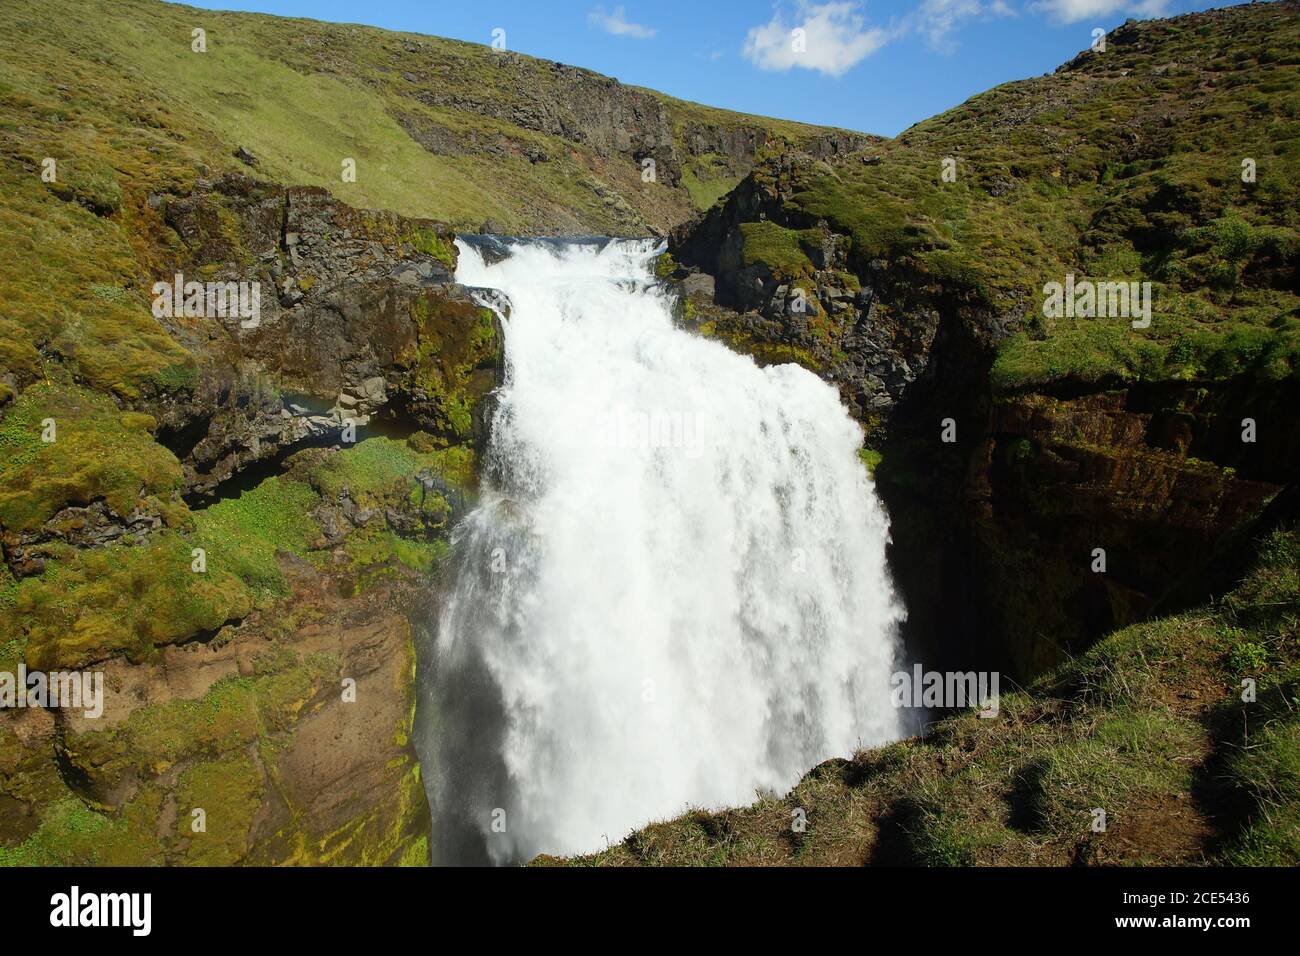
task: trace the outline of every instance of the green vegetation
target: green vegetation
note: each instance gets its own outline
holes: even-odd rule
[[[249,598],[239,580],[225,571],[212,568],[205,574],[193,572],[190,544],[174,533],[161,533],[142,546],[121,545],[90,550],[71,550],[62,560],[50,562],[43,574],[22,580],[14,590],[12,605],[0,612],[4,632],[25,641],[27,665],[44,669],[80,667],[123,653],[135,661],[149,656],[156,647],[190,640],[249,613]]]
[[[412,302],[411,311],[419,329],[419,345],[415,360],[414,384],[429,403],[428,410],[436,422],[435,431],[444,442],[467,444],[473,436],[472,406],[496,385],[495,367],[499,360],[496,317],[489,309],[446,298],[440,293],[431,293]]]
[[[364,507],[375,507],[399,501],[412,493],[415,474],[427,469],[462,487],[470,487],[474,476],[474,451],[464,446],[430,447],[428,437],[418,433],[412,439],[401,441],[381,436],[364,440],[345,453],[328,457],[311,472],[311,484],[327,499],[334,499],[346,488],[356,502]]]
[[[761,366],[776,364],[798,364],[814,372],[820,371],[822,365],[808,349],[782,342],[773,342],[727,318],[705,320],[696,328],[699,334],[708,338],[715,338],[725,343],[733,350],[750,356]]]
[[[1255,679],[1258,702],[1254,719],[1244,727],[1234,704],[1222,705],[1216,715],[1221,726],[1232,736],[1226,764],[1226,781],[1241,798],[1242,825],[1223,856],[1226,863],[1245,865],[1295,865],[1300,858],[1300,715],[1300,666],[1296,663],[1297,633],[1296,621],[1300,606],[1300,548],[1295,535],[1274,534],[1264,544],[1260,565],[1224,603],[1224,610],[1236,626],[1229,629],[1230,648],[1226,663],[1238,689],[1244,679]]]
[[[820,243],[821,235],[817,229],[792,230],[768,221],[741,224],[743,243],[743,261],[747,265],[761,262],[770,269],[774,277],[784,281],[802,278],[812,279],[813,265],[806,252],[808,246],[815,247]]]
[[[174,263],[177,250],[154,199],[189,193],[198,178],[251,170],[233,155],[242,146],[257,156],[256,177],[288,185],[320,185],[354,207],[390,210],[475,229],[487,219],[513,232],[645,232],[647,222],[665,228],[685,219],[695,208],[686,189],[642,182],[633,158],[614,160],[578,143],[496,118],[561,88],[549,63],[461,42],[310,21],[198,10],[154,0],[95,0],[52,15],[38,0],[16,0],[0,5],[0,379],[0,404],[41,378],[73,381],[126,402],[188,386],[196,380],[193,360],[149,312],[151,284]],[[634,90],[665,107],[682,150],[693,127],[750,128],[797,142],[825,132],[819,128],[734,114]],[[710,155],[691,160],[691,182],[710,195],[748,170]],[[454,249],[434,231],[416,228],[410,244],[450,266]],[[206,32],[207,52],[192,51],[191,31],[199,24]],[[430,89],[461,103],[455,108],[428,102]],[[356,160],[356,182],[342,179],[343,159]],[[466,417],[456,413],[448,424],[463,429]]]
[[[439,493],[425,494],[415,476],[426,469],[453,489],[469,487],[474,477],[474,452],[463,446],[437,447],[429,436],[418,433],[406,442],[376,436],[337,452],[302,452],[287,475],[270,477],[244,493],[191,514],[179,501],[168,506],[179,528],[154,534],[143,544],[121,544],[89,550],[52,546],[44,573],[6,584],[0,608],[0,625],[31,667],[76,667],[124,654],[134,660],[145,660],[159,647],[215,634],[224,624],[244,618],[254,607],[269,608],[289,593],[280,555],[293,554],[324,567],[328,559],[314,512],[322,502],[336,502],[345,488],[359,507],[376,512],[365,527],[350,530],[346,548],[352,570],[374,581],[376,569],[387,575],[402,567],[425,574],[446,552],[452,504]],[[419,534],[397,535],[386,524],[386,510],[409,515]],[[206,571],[193,571],[197,547],[203,549]],[[19,444],[8,462],[22,467],[24,445]],[[136,456],[137,467],[149,450],[167,453],[150,442]],[[70,431],[55,447],[71,442],[78,432]],[[131,472],[126,487],[140,483]]]
[[[41,183],[38,164],[43,156],[67,158],[69,142],[55,138],[69,133],[45,118],[58,107],[47,99],[29,99],[0,87],[0,115],[24,114],[38,125],[32,136],[22,138],[0,126],[0,369],[10,373],[21,386],[40,378],[46,362],[57,362],[79,381],[127,399],[139,396],[142,384],[187,360],[186,354],[164,331],[150,313],[139,262],[130,240],[137,211],[121,209],[114,219],[103,218],[80,203],[62,201]],[[173,181],[169,165],[161,159],[141,188],[161,188]],[[129,143],[120,143],[122,164],[138,163],[147,147],[134,135]],[[90,150],[109,148],[100,137],[88,131],[72,138],[71,145]],[[65,159],[59,169],[73,170],[77,160]]]
[[[195,865],[231,865],[246,855],[248,835],[269,784],[248,754],[250,746],[269,762],[290,738],[296,713],[336,676],[337,662],[324,657],[300,658],[282,648],[274,648],[257,659],[252,676],[220,679],[200,698],[145,705],[119,726],[70,735],[65,758],[96,787],[118,792],[135,780],[144,781],[119,808],[94,807],[69,794],[43,810],[39,826],[21,845],[0,849],[0,865],[150,865],[168,862]],[[194,832],[188,809],[171,815],[169,826],[160,810],[172,800],[180,808],[201,807],[206,815],[206,831]],[[172,767],[184,768],[177,775],[167,774]]]
[[[1024,690],[1003,688],[997,717],[985,719],[970,711],[943,720],[927,735],[823,764],[809,773],[786,797],[718,813],[700,811],[647,827],[601,853],[570,862],[599,865],[633,865],[886,863],[1059,865],[1074,862],[1144,864],[1225,862],[1295,866],[1300,858],[1300,533],[1276,531],[1263,541],[1255,567],[1227,597],[1207,607],[1123,629]],[[1241,700],[1246,676],[1256,682],[1256,701]],[[807,815],[805,833],[790,827],[796,809]],[[1095,809],[1106,811],[1105,831],[1094,831]]]
[[[893,281],[933,294],[949,307],[976,307],[1019,318],[1020,332],[1004,344],[992,374],[995,389],[1022,389],[1066,380],[1080,382],[1225,378],[1245,373],[1280,380],[1300,370],[1300,299],[1294,283],[1300,247],[1300,30],[1293,4],[1259,4],[1122,27],[1109,35],[1106,55],[1085,53],[1052,75],[1002,85],[871,148],[870,164],[859,153],[829,163],[809,160],[758,167],[755,180],[789,195],[782,220],[743,223],[746,264],[762,260],[782,279],[805,271],[801,229],[822,220],[847,240],[850,266],[862,276],[871,262],[885,262]],[[1064,281],[1067,273],[1081,279],[1151,282],[1154,302],[1151,327],[1135,331],[1126,319],[1049,318],[1042,314],[1044,284]],[[1254,181],[1243,181],[1243,162],[1253,162]]]
[[[304,556],[319,534],[319,529],[309,513],[319,499],[308,484],[273,475],[239,497],[215,503],[197,515],[191,543],[205,550],[209,573],[230,573],[238,578],[259,598],[283,595],[286,587],[276,554],[279,550]]]
[[[742,177],[735,174],[731,166],[724,157],[713,154],[706,154],[693,158],[682,171],[682,185],[687,191],[693,204],[699,209],[707,209],[713,206],[739,183]]]
[[[871,448],[863,448],[859,450],[859,457],[863,462],[867,468],[869,475],[874,478],[876,470],[883,459],[882,453],[878,450]]]
[[[1236,865],[1295,866],[1300,856],[1300,725],[1293,721],[1269,724],[1251,740],[1251,748],[1235,754],[1228,768],[1229,777],[1234,787],[1247,794],[1254,805],[1254,818],[1225,853],[1225,862]]]
[[[404,655],[388,664],[389,674],[401,675],[386,713],[397,749],[385,767],[372,769],[383,799],[358,791],[344,823],[336,828],[292,761],[305,751],[313,761],[335,761],[335,739],[321,739],[306,720],[327,707],[346,707],[338,698],[341,677],[355,672],[335,653],[312,650],[313,636],[337,627],[338,606],[316,594],[310,600],[287,604],[245,648],[239,666],[230,654],[211,656],[201,669],[226,672],[195,697],[173,696],[178,686],[155,669],[148,701],[117,721],[74,722],[59,734],[58,772],[51,739],[23,741],[0,723],[0,787],[7,796],[30,802],[38,816],[14,841],[12,831],[4,832],[0,866],[53,865],[222,865],[272,862],[416,865],[427,858],[427,813],[417,765],[402,749],[409,738],[414,702],[409,676],[414,670],[414,645],[402,638],[401,619],[380,623],[391,652]],[[204,811],[206,829],[191,828],[193,808]],[[362,614],[356,626],[374,627]],[[386,739],[373,742],[376,748],[391,746]],[[266,806],[280,807],[268,820]]]
[[[21,154],[26,166],[50,155],[67,166],[50,191],[95,215],[138,214],[146,165],[184,182],[198,162],[214,172],[245,169],[232,155],[242,145],[257,158],[259,175],[286,184],[323,185],[348,204],[447,221],[459,228],[476,228],[488,218],[509,231],[590,232],[643,231],[647,220],[665,229],[707,205],[747,171],[746,165],[711,154],[691,157],[686,145],[691,128],[745,128],[798,142],[825,131],[803,124],[730,113],[629,87],[625,94],[643,98],[647,108],[660,103],[674,132],[677,150],[690,160],[681,186],[642,183],[633,156],[612,160],[584,143],[514,124],[508,117],[533,114],[537,98],[560,105],[585,95],[544,61],[458,41],[315,21],[200,10],[148,0],[94,0],[50,17],[37,0],[13,0],[0,11],[0,53],[5,81],[0,108],[11,125],[0,126],[0,154]],[[191,30],[205,29],[206,52],[193,52]],[[342,178],[343,160],[355,160],[355,182]],[[38,192],[43,190],[36,173],[24,171]]]
[[[85,505],[102,498],[117,514],[126,518],[140,507],[175,519],[184,507],[175,501],[181,482],[181,468],[174,455],[153,441],[154,421],[147,415],[120,412],[109,399],[83,388],[40,384],[27,389],[0,423],[0,525],[15,532],[38,527],[67,505]]]
[[[453,244],[435,230],[427,228],[421,228],[416,230],[412,240],[412,245],[419,251],[432,256],[453,271],[456,265],[456,252]]]
[[[67,865],[75,860],[95,860],[99,858],[100,849],[106,842],[106,831],[113,830],[111,822],[88,808],[83,802],[69,795],[47,808],[41,826],[31,837],[14,847],[0,847],[0,867]]]
[[[337,500],[345,493],[361,508],[372,510],[381,515],[391,510],[410,517],[410,526],[418,531],[398,535],[379,517],[350,533],[344,547],[363,584],[371,584],[387,576],[395,564],[425,574],[450,552],[446,536],[450,528],[453,504],[443,492],[425,490],[415,477],[424,472],[436,477],[448,491],[467,496],[475,483],[475,454],[465,445],[444,446],[427,434],[417,433],[405,442],[380,436],[360,442],[346,454],[332,455],[317,464],[309,452],[292,462],[325,502]]]
[[[678,267],[671,253],[665,251],[655,259],[654,272],[657,279],[669,279]]]

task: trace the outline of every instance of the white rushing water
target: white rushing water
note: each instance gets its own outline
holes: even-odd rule
[[[482,501],[457,530],[457,567],[439,623],[425,702],[432,744],[424,758],[435,817],[435,860],[517,861],[539,852],[570,853],[600,849],[637,826],[693,808],[748,804],[759,789],[783,793],[820,760],[897,737],[901,726],[889,698],[900,612],[885,567],[886,520],[857,453],[862,437],[830,386],[796,365],[760,367],[720,345],[673,326],[670,299],[652,282],[653,246],[647,241],[600,244],[514,244],[507,259],[487,265],[477,250],[460,242],[458,282],[503,290],[512,305],[506,328],[507,379],[494,417]]]

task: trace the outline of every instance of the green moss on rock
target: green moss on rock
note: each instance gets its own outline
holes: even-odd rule
[[[410,358],[412,368],[408,384],[404,386],[414,409],[432,433],[453,443],[466,443],[473,439],[473,410],[496,385],[501,362],[502,349],[495,315],[488,309],[441,291],[431,291],[411,301],[411,314],[417,325],[418,341],[415,354]]]
[[[272,476],[238,497],[217,502],[195,516],[193,534],[189,537],[194,546],[204,548],[210,573],[234,575],[248,587],[255,597],[262,599],[285,594],[286,586],[276,553],[282,551],[305,556],[319,531],[309,512],[319,500],[309,485],[284,477]]]
[[[248,593],[236,576],[218,569],[194,573],[190,543],[176,534],[164,533],[139,546],[122,545],[72,553],[52,564],[41,577],[24,579],[14,590],[12,605],[0,613],[6,632],[25,642],[25,658],[30,667],[45,669],[79,667],[123,653],[135,661],[149,657],[157,647],[191,640],[247,614],[252,607]]]
[[[174,501],[182,481],[181,465],[171,453],[153,441],[154,420],[146,415],[122,412],[107,397],[79,387],[39,384],[25,390],[0,425],[0,526],[12,532],[35,529],[66,505],[85,505],[102,498],[119,516],[127,517],[140,506],[178,519],[184,508]]]
[[[821,233],[816,229],[800,230],[790,229],[769,221],[741,223],[742,247],[742,260],[746,266],[761,263],[767,266],[775,278],[784,281],[801,278],[810,278],[815,269],[806,251],[810,247],[814,248],[820,243]]]

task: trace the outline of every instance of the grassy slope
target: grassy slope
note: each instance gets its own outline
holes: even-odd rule
[[[102,135],[134,136],[133,126],[156,130],[155,144],[204,162],[214,170],[241,168],[230,154],[243,145],[259,158],[264,176],[283,183],[323,185],[354,207],[385,208],[473,229],[489,217],[508,229],[621,231],[644,219],[664,225],[684,219],[694,208],[687,190],[644,186],[632,161],[613,162],[578,144],[479,114],[469,107],[483,101],[499,111],[528,104],[522,88],[543,94],[556,83],[550,63],[469,43],[308,20],[205,11],[148,0],[99,0],[62,7],[56,16],[36,0],[14,0],[0,9],[0,52],[8,107],[36,113],[21,122],[70,113],[57,124],[61,148],[41,155],[75,154],[63,137],[70,119],[95,140],[108,167],[123,169]],[[668,106],[678,140],[687,124],[754,125],[796,141],[822,131],[816,127],[731,113],[652,94]],[[425,149],[398,123],[399,116],[512,147],[496,155],[436,154]],[[693,181],[705,179],[701,202],[717,191],[706,161],[692,166]],[[421,102],[425,93],[461,99],[468,107],[459,109]],[[195,26],[207,30],[207,53],[192,53],[190,34]],[[341,181],[341,160],[350,157],[358,164],[355,184]],[[551,159],[533,164],[516,146],[539,150]],[[619,192],[630,210],[605,201],[603,188]]]
[[[1218,378],[1248,372],[1276,379],[1300,370],[1300,303],[1295,280],[1300,248],[1300,8],[1293,2],[1250,5],[1126,27],[1110,35],[1105,53],[1086,52],[1054,74],[999,86],[870,150],[879,161],[868,165],[854,155],[836,163],[809,163],[794,172],[787,209],[798,217],[822,219],[851,241],[851,261],[860,269],[873,259],[916,270],[919,282],[936,284],[957,298],[1023,318],[1022,331],[1005,344],[994,370],[994,387],[1012,389],[1061,381]],[[1066,276],[1153,282],[1155,305],[1151,329],[1133,331],[1125,319],[1044,319],[1042,286]],[[746,258],[768,261],[777,275],[812,274],[797,231],[754,222],[746,236]],[[1256,161],[1257,182],[1242,182],[1242,161]],[[944,159],[956,160],[956,182],[942,182]]]
[[[1232,593],[1210,606],[1124,629],[1027,689],[1002,694],[997,718],[965,714],[942,720],[929,735],[820,765],[783,798],[766,798],[746,809],[694,813],[646,827],[606,851],[569,862],[597,865],[713,865],[913,863],[930,865],[1116,863],[1132,864],[1213,863],[1296,865],[1300,858],[1300,538],[1294,530],[1276,532],[1263,543],[1257,564]],[[1257,681],[1257,702],[1241,702],[1242,680]],[[1091,831],[1095,807],[1106,810],[1106,831]],[[808,822],[801,833],[791,824],[800,809]]]

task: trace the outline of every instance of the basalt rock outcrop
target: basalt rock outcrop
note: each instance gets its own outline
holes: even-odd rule
[[[776,136],[769,123],[754,118],[725,125],[707,122],[704,116],[683,122],[673,102],[653,91],[627,86],[587,69],[500,52],[494,60],[510,93],[502,97],[499,85],[460,89],[438,80],[453,67],[438,60],[434,45],[410,40],[403,50],[423,55],[420,63],[403,72],[404,79],[418,87],[417,99],[430,106],[476,114],[592,148],[598,155],[641,163],[653,158],[658,181],[676,187],[688,162],[705,157],[722,162],[727,175],[739,175],[753,166],[762,148]],[[411,116],[403,116],[403,126],[433,152],[514,151],[536,164],[551,159],[543,150],[504,138],[491,139],[471,129],[461,134]],[[874,141],[874,137],[829,129],[810,135],[800,144],[814,155],[825,156],[852,151]]]
[[[0,713],[0,861],[15,863],[226,864],[423,864],[428,858],[429,813],[413,746],[415,645],[412,624],[452,524],[473,499],[475,453],[501,367],[501,335],[495,314],[452,280],[456,253],[450,232],[439,223],[350,208],[319,188],[286,188],[240,175],[200,181],[185,194],[151,194],[143,205],[157,224],[141,285],[229,288],[228,309],[160,310],[156,320],[187,355],[168,376],[147,383],[133,409],[60,378],[18,394],[3,423],[13,448],[0,493],[0,531],[8,589],[0,669],[82,669],[103,677],[102,713],[36,707]],[[260,290],[256,299],[237,298],[239,284]]]
[[[235,314],[220,319],[167,317],[162,322],[175,337],[199,353],[193,385],[164,394],[147,406],[161,421],[160,439],[177,453],[185,467],[187,496],[211,495],[219,485],[253,463],[281,458],[291,448],[336,441],[346,426],[367,426],[372,416],[400,408],[413,425],[449,440],[469,437],[468,410],[498,383],[496,317],[450,279],[455,259],[452,235],[440,224],[350,208],[319,188],[282,188],[237,175],[202,183],[187,197],[159,200],[163,218],[181,239],[183,250],[173,265],[183,281],[257,284],[259,313],[254,322]]]

